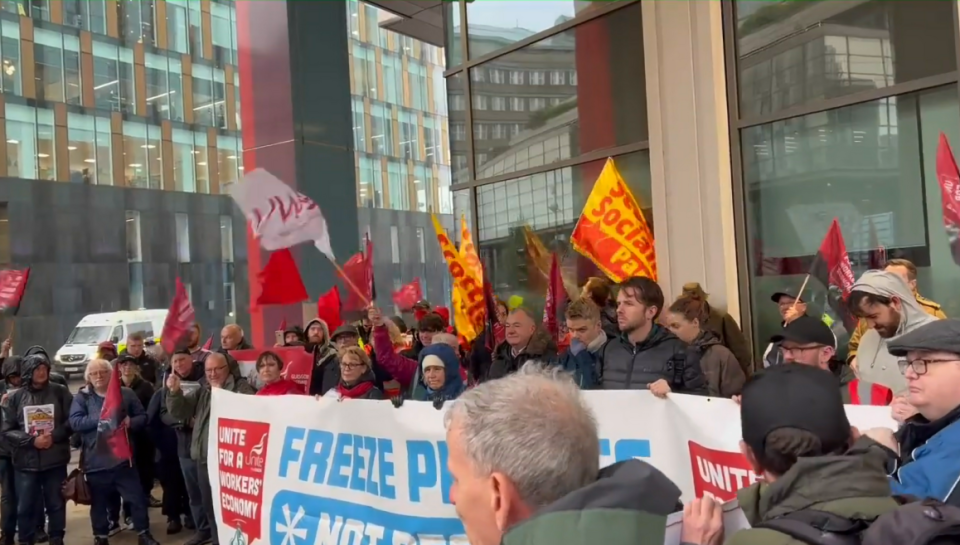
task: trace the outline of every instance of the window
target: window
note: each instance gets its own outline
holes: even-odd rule
[[[505,71],[500,69],[494,69],[490,68],[489,71],[490,79],[491,83],[500,84],[505,83]]]
[[[12,263],[10,239],[10,233],[9,212],[7,203],[0,203],[0,267],[7,267]]]
[[[451,139],[455,141],[462,141],[466,139],[465,124],[463,123],[451,123],[450,125]]]
[[[46,21],[50,21],[50,0],[30,0],[30,12],[29,16],[35,19]]]
[[[423,228],[417,227],[416,231],[418,242],[420,259],[420,263],[426,263],[426,250],[425,233]]]
[[[200,3],[190,0],[186,0],[188,12],[189,32],[189,45],[193,60],[197,60],[202,58],[202,45],[203,41],[202,36],[202,20],[201,7]]]
[[[408,196],[407,173],[406,163],[390,160],[388,164],[389,202],[386,207],[387,208],[398,210],[408,210]]]
[[[145,308],[144,296],[143,267],[142,263],[131,263],[128,265],[129,271],[129,293],[130,303],[129,308],[134,309],[141,309]]]
[[[184,213],[175,213],[176,240],[178,261],[181,263],[186,263],[190,262],[190,246],[189,217]]]
[[[123,132],[124,174],[127,186],[134,187],[156,189],[162,189],[162,159],[160,151],[160,127],[129,121],[123,121]]]
[[[450,94],[449,99],[450,109],[454,111],[460,111],[465,110],[465,97],[461,94]]]
[[[398,114],[399,123],[398,124],[401,132],[400,139],[400,145],[402,158],[420,160],[417,117],[416,113],[401,109]]]
[[[471,80],[475,82],[481,83],[486,81],[486,72],[484,68],[478,68],[471,71]]]
[[[169,90],[169,94],[163,99],[169,109],[168,118],[175,121],[184,121],[184,117],[182,79],[182,61],[178,58],[167,58],[167,71]]]
[[[227,312],[225,318],[225,324],[232,324],[236,323],[236,311],[235,288],[235,284],[231,281],[227,282],[224,282],[224,293],[225,307]]]
[[[354,137],[354,149],[363,152],[367,152],[364,117],[364,105],[362,99],[355,97],[352,100],[353,135]]]
[[[19,23],[3,19],[0,23],[0,32],[2,36],[0,40],[0,57],[2,57],[2,92],[7,93],[22,95],[21,85],[20,40]]]
[[[371,106],[371,141],[374,153],[380,155],[394,155],[393,148],[393,125],[391,113],[389,108],[379,103],[373,103]]]
[[[214,93],[213,68],[203,65],[197,64],[193,66],[193,90],[194,112],[194,122],[200,125],[215,126]]]
[[[400,263],[399,231],[397,226],[393,225],[390,226],[391,246],[392,263],[396,264]]]
[[[167,57],[149,53],[145,53],[145,62],[146,88],[148,115],[156,120],[171,118],[170,99],[170,90],[168,82],[168,76]]]
[[[217,153],[218,171],[221,193],[225,193],[224,187],[228,184],[237,182],[239,181],[238,160],[238,152],[240,145],[239,140],[235,137],[218,135],[217,142]]]
[[[513,83],[514,66],[529,64],[531,58],[549,55],[552,69],[531,71],[525,86],[520,86],[508,97],[509,122],[523,122],[523,129],[531,129],[528,138],[515,138],[506,148],[501,141],[475,142],[476,177],[480,179],[554,163],[606,148],[648,140],[643,57],[643,41],[640,3],[635,3],[583,23],[579,26],[489,61],[487,69],[493,81],[497,81],[507,72]],[[632,51],[632,55],[596,58],[600,50],[595,42],[601,35],[608,42],[611,28],[633,30],[614,33],[617,50]],[[474,124],[505,121],[504,114],[496,114],[474,108],[472,116]],[[548,106],[544,87],[534,83],[545,73],[549,74],[551,98],[562,99],[554,106]],[[596,123],[600,118],[610,126],[600,134],[594,131],[580,132],[580,118],[586,123]],[[591,76],[581,87],[568,76],[579,69],[590,69]],[[552,1],[536,2],[548,11]],[[603,62],[604,70],[597,70],[589,65]],[[612,110],[618,113],[608,120],[605,116]],[[475,138],[489,138],[479,132],[476,128]],[[476,2],[469,9],[477,9]]]
[[[586,265],[569,246],[569,238],[596,179],[606,159],[571,167],[558,169],[510,180],[479,186],[476,190],[478,213],[475,233],[486,264],[485,273],[499,292],[519,295],[536,312],[542,310],[550,259],[535,264],[527,253],[524,230],[528,228],[542,243],[546,249],[563,256],[561,266],[564,271],[577,271],[572,276],[575,284],[577,278],[596,274],[592,266]],[[625,182],[631,189],[652,228],[653,222],[648,152],[642,151],[614,158]],[[468,192],[465,197],[454,197],[457,212],[470,209]]]
[[[189,53],[189,27],[187,19],[187,9],[186,5],[189,0],[167,0],[166,7],[167,44],[169,49],[181,53]]]
[[[42,29],[36,29],[34,33],[36,40],[34,46],[35,67],[37,84],[36,91],[38,100],[64,102],[64,98],[62,34]]]
[[[232,45],[234,28],[231,24],[231,14],[232,6],[217,2],[211,2],[210,6],[211,14],[211,38],[214,54],[214,59],[217,66],[223,66],[226,64],[236,64],[233,54],[233,49]]]
[[[63,5],[63,24],[90,31],[94,33],[106,34],[106,0],[60,0]]]
[[[870,267],[871,251],[882,245],[888,258],[906,258],[918,267],[918,292],[941,303],[948,316],[960,314],[960,301],[954,296],[960,277],[943,223],[941,195],[936,175],[936,153],[941,131],[954,143],[960,143],[960,105],[955,84],[921,92],[882,99],[752,127],[741,130],[745,192],[750,283],[756,339],[768,338],[779,319],[776,306],[769,302],[772,292],[794,283],[798,288],[833,218],[838,219],[856,277]],[[840,333],[841,346],[846,346],[848,338]],[[822,290],[818,283],[811,293]]]
[[[138,211],[126,211],[126,234],[127,254],[128,262],[133,263],[142,261],[141,238],[140,215]]]
[[[120,111],[124,113],[131,114],[135,114],[135,85],[134,70],[133,53],[132,49],[120,47],[119,50],[120,70],[119,77],[121,92]]]
[[[485,95],[476,95],[474,98],[474,102],[473,107],[478,110],[487,110],[489,105],[489,97]]]
[[[153,22],[154,0],[121,0],[118,4],[122,38],[126,44],[131,45],[138,43],[154,44],[154,35]]]
[[[769,114],[789,108],[844,95],[883,88],[956,70],[956,50],[953,46],[956,23],[952,4],[929,0],[916,0],[908,3],[875,1],[851,3],[834,0],[814,3],[766,2],[736,0],[737,36],[740,59],[738,64],[741,117],[749,117]],[[800,32],[798,25],[813,30]]]
[[[56,154],[54,120],[54,114],[53,110],[41,109],[36,109],[37,127],[37,151],[38,179],[43,180],[56,180]]]
[[[514,0],[509,5],[509,13],[505,12],[503,5],[497,2],[467,2],[467,18],[468,49],[471,58],[476,58],[514,43],[538,32],[544,31],[572,18],[582,11],[593,7],[593,2],[579,2],[567,0]],[[554,43],[565,44],[564,40],[558,39]]]
[[[94,90],[94,96],[96,107],[103,110],[121,111],[121,94],[119,60],[119,50],[117,46],[104,43],[95,40],[93,44]]]
[[[6,104],[7,170],[9,176],[27,179],[38,179],[37,160],[37,127],[36,110],[30,107],[12,104]]]
[[[507,111],[507,97],[499,96],[495,96],[491,98],[492,104],[492,109],[495,111]]]
[[[175,127],[172,131],[172,138],[174,189],[178,191],[193,193],[197,192],[197,184],[194,169],[193,136],[193,132]]]
[[[546,85],[546,72],[538,70],[536,71],[532,71],[529,73],[530,83],[532,85]]]
[[[439,162],[441,159],[440,139],[434,134],[435,124],[439,123],[433,117],[427,114],[423,114],[423,121],[424,146],[425,156],[424,160],[428,162]]]
[[[79,183],[105,185],[112,185],[112,161],[110,127],[110,119],[105,117],[95,117],[69,112],[67,117],[68,137],[67,149],[69,158],[70,176],[70,182]]]
[[[513,85],[524,85],[524,72],[516,70],[513,70],[509,72],[510,74],[510,83]]]
[[[233,220],[231,216],[220,216],[221,253],[222,261],[224,263],[234,263],[233,233]]]
[[[196,191],[200,193],[210,194],[210,184],[208,163],[207,136],[206,132],[194,132],[193,135],[193,156],[197,182]]]
[[[384,52],[382,55],[382,65],[384,85],[385,99],[388,103],[395,104],[401,104],[402,98],[402,62],[398,56],[392,53]]]

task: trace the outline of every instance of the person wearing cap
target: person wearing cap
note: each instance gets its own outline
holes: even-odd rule
[[[787,288],[776,292],[771,295],[771,300],[777,304],[782,320],[781,326],[785,325],[797,318],[806,314],[807,308],[807,304],[803,299],[798,297],[797,291],[791,288]],[[782,356],[779,345],[775,343],[770,343],[764,352],[762,360],[764,368],[783,363]]]
[[[148,429],[143,429],[130,435],[134,449],[134,460],[146,498],[150,507],[155,508],[163,505],[152,494],[155,477],[155,447]],[[122,384],[134,392],[144,408],[148,408],[155,391],[153,384],[141,376],[140,359],[130,354],[125,354],[117,358],[116,363],[119,366]],[[128,507],[125,512],[130,512]]]
[[[305,344],[304,332],[300,326],[294,324],[289,326],[283,331],[284,339],[284,346],[300,346]]]
[[[900,455],[891,478],[891,486],[895,494],[929,497],[960,507],[960,319],[936,320],[888,342],[890,354],[899,359],[899,364],[908,385],[906,401],[919,413],[907,420],[895,436]],[[895,437],[889,432],[886,443]]]
[[[804,543],[763,525],[776,518],[801,510],[816,510],[871,522],[881,515],[895,509],[898,504],[892,497],[886,474],[887,453],[885,449],[850,425],[833,374],[812,365],[778,365],[750,378],[743,390],[740,408],[742,436],[741,451],[759,480],[737,493],[739,504],[752,528],[737,532],[726,541],[726,545],[800,545]]]
[[[331,340],[339,351],[349,346],[359,346],[360,335],[357,327],[349,324],[344,324],[337,328],[331,337]]]
[[[139,370],[139,374],[144,380],[154,386],[159,379],[159,373],[160,365],[158,361],[145,351],[145,335],[141,332],[134,332],[128,335],[125,349],[118,354],[118,357],[123,356],[129,356],[135,359]]]

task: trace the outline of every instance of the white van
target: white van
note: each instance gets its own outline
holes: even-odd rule
[[[64,344],[54,355],[54,369],[66,376],[83,373],[88,361],[96,355],[100,343],[110,341],[118,345],[118,352],[122,350],[129,334],[140,332],[148,339],[159,337],[168,311],[164,309],[151,310],[119,311],[85,316],[72,331]]]

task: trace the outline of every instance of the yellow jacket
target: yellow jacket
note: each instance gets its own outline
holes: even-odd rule
[[[849,343],[849,349],[847,361],[851,361],[856,355],[862,335],[869,329],[866,320],[860,319],[856,329],[851,336]],[[946,319],[947,317],[939,304],[916,294],[916,300],[928,314],[939,319]]]

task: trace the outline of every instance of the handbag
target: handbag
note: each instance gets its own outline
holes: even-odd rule
[[[83,470],[84,464],[83,450],[81,453],[78,467],[71,471],[62,486],[62,496],[66,502],[73,501],[78,505],[92,505],[92,495]]]

